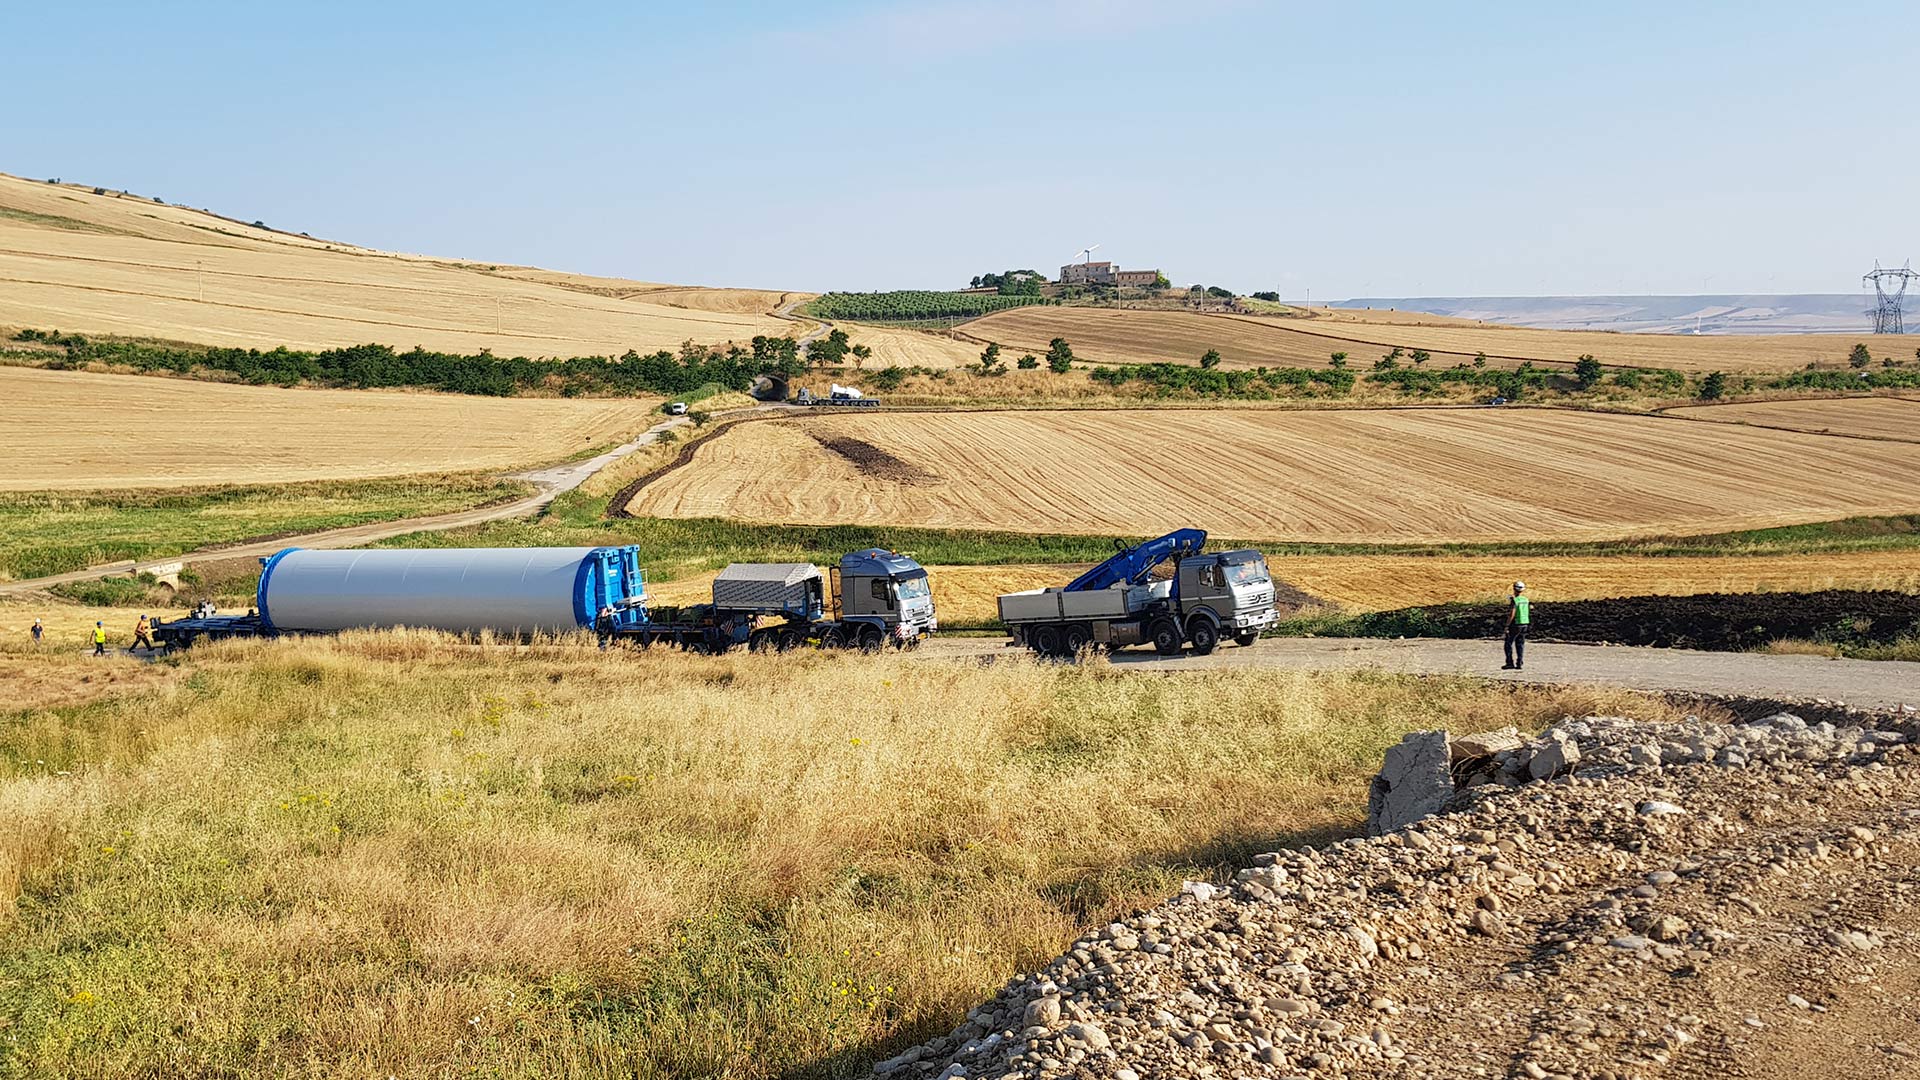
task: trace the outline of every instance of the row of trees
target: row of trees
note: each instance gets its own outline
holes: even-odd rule
[[[910,290],[868,293],[826,293],[809,302],[800,309],[804,313],[821,319],[883,322],[894,321],[925,321],[976,317],[1011,308],[1033,304],[1057,303],[1041,296],[1036,288],[1031,294],[989,295],[969,293]]]
[[[403,352],[379,343],[316,351],[289,349],[181,348],[124,342],[101,342],[53,331],[23,330],[15,338],[57,346],[65,352],[49,366],[68,367],[95,361],[139,370],[186,374],[196,371],[220,372],[246,383],[281,386],[306,385],[361,389],[418,388],[491,397],[537,392],[568,396],[679,395],[713,384],[746,391],[759,374],[796,375],[805,368],[792,338],[757,336],[748,348],[735,345],[723,349],[686,342],[680,350],[548,360],[497,357],[487,350],[474,354],[455,354],[415,348]]]

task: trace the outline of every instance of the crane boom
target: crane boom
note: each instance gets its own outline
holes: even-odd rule
[[[1121,582],[1135,586],[1144,581],[1152,569],[1167,558],[1198,554],[1204,546],[1207,535],[1204,530],[1185,528],[1122,550],[1069,583],[1062,591],[1075,592],[1104,589]]]

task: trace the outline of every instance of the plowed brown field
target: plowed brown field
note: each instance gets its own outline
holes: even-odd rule
[[[1699,420],[1746,424],[1753,426],[1920,442],[1920,399],[1896,397],[1776,401],[1700,406],[1668,410],[1669,414]]]
[[[1251,410],[1024,412],[850,416],[744,424],[698,448],[691,462],[638,492],[629,507],[644,516],[733,518],[765,522],[889,524],[1148,536],[1176,526],[1199,526],[1222,536],[1354,542],[1412,542],[1606,538],[1747,528],[1920,509],[1920,447],[1651,417],[1539,409],[1397,409],[1292,412]],[[871,476],[821,442],[821,436],[869,442],[898,458],[927,479],[903,481]]]
[[[352,478],[515,467],[564,458],[576,452],[635,436],[653,421],[655,400],[506,399],[419,393],[286,389],[0,366],[0,490],[22,490],[156,487]]]
[[[1000,342],[1006,349],[1043,350],[1054,336],[1067,338],[1080,358],[1100,363],[1195,362],[1209,348],[1220,350],[1225,367],[1326,365],[1333,351],[1349,352],[1351,366],[1363,369],[1394,347],[1430,350],[1433,366],[1446,367],[1485,353],[1493,365],[1510,367],[1522,361],[1564,366],[1589,353],[1607,365],[1671,368],[1682,371],[1775,372],[1797,370],[1810,363],[1837,365],[1844,361],[1859,335],[1662,335],[1526,329],[1388,312],[1320,311],[1307,318],[1097,308],[1036,306],[1012,309],[966,323],[959,329],[970,337]],[[1920,344],[1920,334],[1874,342],[1876,354],[1907,356]]]
[[[499,355],[564,356],[672,348],[689,339],[705,343],[787,334],[794,324],[770,317],[762,302],[784,294],[720,289],[715,297],[668,286],[391,253],[255,228],[206,213],[69,185],[51,185],[0,175],[0,325],[152,337],[216,345],[326,347],[372,342],[466,352],[489,348]]]

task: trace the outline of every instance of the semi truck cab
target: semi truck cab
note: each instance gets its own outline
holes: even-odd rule
[[[1179,564],[1179,596],[1184,613],[1190,620],[1196,612],[1208,611],[1218,620],[1219,636],[1231,638],[1241,645],[1249,644],[1276,621],[1275,592],[1268,567],[1263,556],[1257,550],[1243,549],[1210,555],[1183,558]]]
[[[915,643],[937,630],[937,619],[927,571],[916,560],[883,549],[872,548],[843,555],[837,570],[840,617],[847,622],[882,626],[885,634],[900,643]]]

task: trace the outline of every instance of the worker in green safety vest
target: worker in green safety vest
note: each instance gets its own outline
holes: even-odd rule
[[[1524,665],[1524,651],[1531,620],[1530,615],[1530,598],[1525,594],[1526,586],[1521,580],[1513,582],[1504,642],[1505,662],[1502,670],[1522,670]]]
[[[107,639],[107,634],[102,621],[97,621],[93,634],[94,651],[93,656],[104,656]]]

